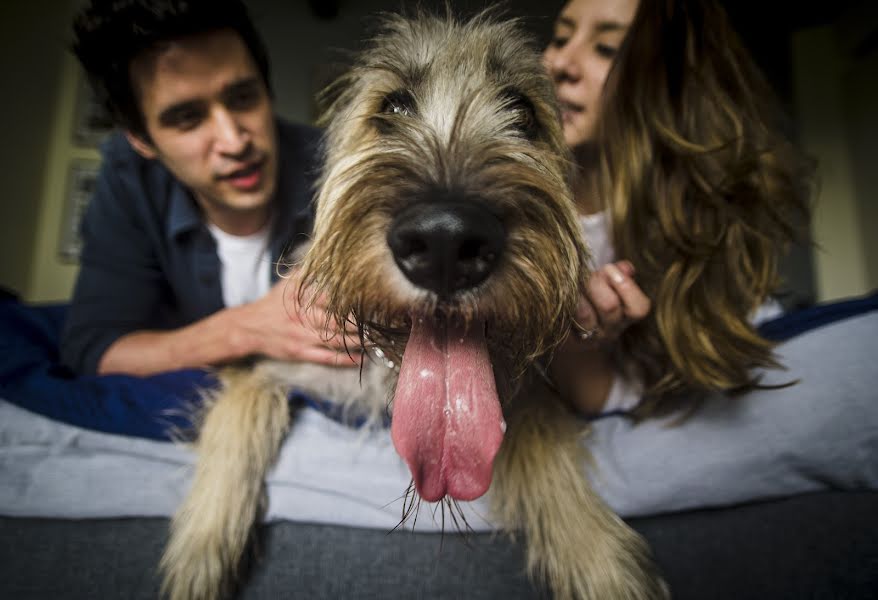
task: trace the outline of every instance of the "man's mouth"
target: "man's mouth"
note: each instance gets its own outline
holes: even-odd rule
[[[266,160],[265,158],[251,162],[241,168],[219,177],[220,180],[229,182],[233,187],[241,191],[250,191],[261,188]]]

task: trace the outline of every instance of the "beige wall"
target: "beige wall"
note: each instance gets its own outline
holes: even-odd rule
[[[53,127],[42,186],[40,219],[37,227],[33,249],[33,262],[31,275],[25,297],[28,301],[62,301],[70,298],[79,266],[60,257],[59,248],[62,226],[62,218],[66,213],[65,208],[70,167],[74,160],[90,159],[99,160],[98,150],[76,146],[72,138],[77,87],[81,73],[74,57],[67,51],[63,57],[57,101],[54,106]]]
[[[835,25],[799,31],[793,38],[795,93],[799,125],[805,147],[819,162],[820,191],[815,208],[812,231],[816,245],[815,260],[817,300],[826,300],[862,294],[878,288],[878,124],[878,51],[862,44],[878,31],[878,21],[873,8],[866,13],[848,14]]]
[[[865,270],[866,286],[870,289],[878,288],[878,49],[873,48],[871,53],[856,60],[845,73],[842,83],[846,103],[845,112],[849,135],[853,185],[860,217],[860,234],[866,259]]]
[[[69,20],[66,0],[35,2],[16,0],[0,3],[0,71],[3,75],[3,92],[0,96],[0,129],[3,133],[3,142],[0,146],[0,171],[3,192],[0,198],[0,285],[31,298],[31,280],[38,261],[36,254],[37,239],[44,213],[42,202],[48,152],[54,133],[54,115],[60,80],[59,74],[66,41],[64,32]]]

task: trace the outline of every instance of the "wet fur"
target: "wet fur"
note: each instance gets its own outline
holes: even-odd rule
[[[535,360],[550,353],[567,333],[586,272],[587,251],[582,243],[568,184],[570,164],[563,141],[553,91],[536,53],[514,24],[483,15],[467,23],[424,15],[411,20],[391,16],[352,72],[338,83],[329,113],[325,164],[320,187],[313,244],[303,259],[303,297],[319,292],[328,298],[332,318],[341,323],[353,318],[367,348],[377,347],[399,365],[412,306],[427,314],[437,310],[466,322],[488,321],[487,338],[508,429],[495,464],[490,493],[495,521],[509,531],[524,534],[529,570],[560,598],[616,599],[663,598],[668,593],[653,567],[646,544],[602,503],[591,489],[584,473],[589,460],[583,442],[585,427],[531,369]],[[361,383],[354,369],[342,378],[336,370],[328,377],[324,367],[265,361],[249,369],[228,369],[222,375],[224,387],[209,401],[196,447],[198,460],[192,489],[173,520],[171,538],[161,564],[165,577],[164,591],[172,600],[218,598],[233,590],[264,500],[264,476],[275,459],[292,417],[285,397],[291,386],[350,405],[375,417],[384,414],[393,390],[395,371],[367,362]],[[452,189],[500,214],[508,233],[506,254],[498,270],[477,289],[459,294],[453,302],[442,302],[408,282],[397,269],[384,240],[391,219],[408,201],[438,189]],[[403,115],[382,112],[388,96],[399,89],[411,93],[415,110]]]

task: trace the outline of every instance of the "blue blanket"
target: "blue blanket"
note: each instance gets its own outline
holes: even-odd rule
[[[119,375],[93,376],[77,376],[59,364],[59,339],[67,305],[31,306],[12,300],[0,301],[0,397],[30,411],[70,424],[103,432],[168,441],[173,432],[191,430],[190,409],[199,402],[200,392],[216,385],[216,379],[210,370],[187,369],[146,377]],[[866,297],[821,305],[791,313],[763,324],[760,329],[766,337],[782,341],[814,328],[873,310],[878,309],[878,292]],[[328,403],[293,392],[290,399],[293,404],[310,406],[334,418],[341,418]]]
[[[199,391],[217,385],[214,377],[206,370],[180,370],[143,378],[123,375],[77,376],[59,363],[59,338],[66,312],[66,305],[31,306],[12,301],[0,303],[0,397],[33,412],[74,425],[105,432],[164,440],[176,429],[184,431],[191,427],[186,408],[199,401]]]

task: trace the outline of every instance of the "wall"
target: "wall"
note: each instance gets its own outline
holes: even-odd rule
[[[65,52],[62,60],[59,91],[54,109],[53,128],[45,169],[41,198],[41,216],[34,243],[32,272],[25,298],[30,301],[41,302],[64,301],[71,296],[78,269],[78,264],[60,256],[59,249],[63,218],[67,211],[68,189],[71,167],[74,161],[99,160],[99,155],[96,149],[80,146],[74,143],[72,135],[74,127],[74,111],[78,98],[77,89],[81,82],[80,67],[70,52]]]
[[[812,232],[816,246],[814,255],[818,301],[863,294],[878,288],[878,242],[875,232],[878,221],[878,176],[875,162],[878,151],[878,56],[874,42],[878,29],[878,15],[864,3],[861,9],[851,11],[833,25],[811,28],[797,32],[793,38],[794,74],[797,114],[803,145],[819,162],[820,191],[815,207]]]
[[[857,198],[860,232],[865,258],[865,280],[867,289],[878,289],[878,2],[862,3],[858,11],[852,11],[841,20],[837,28],[837,34],[843,52],[847,59],[841,74],[841,83],[844,100],[845,126],[849,136],[853,188]]]
[[[65,45],[64,32],[68,19],[66,1],[36,2],[13,1],[0,3],[0,70],[3,74],[3,92],[0,96],[0,129],[3,133],[3,142],[0,146],[0,174],[4,189],[0,201],[0,286],[21,294],[28,294],[36,261],[35,246],[42,216],[42,192],[46,174],[45,167],[54,127],[54,115],[60,80],[61,63]]]

